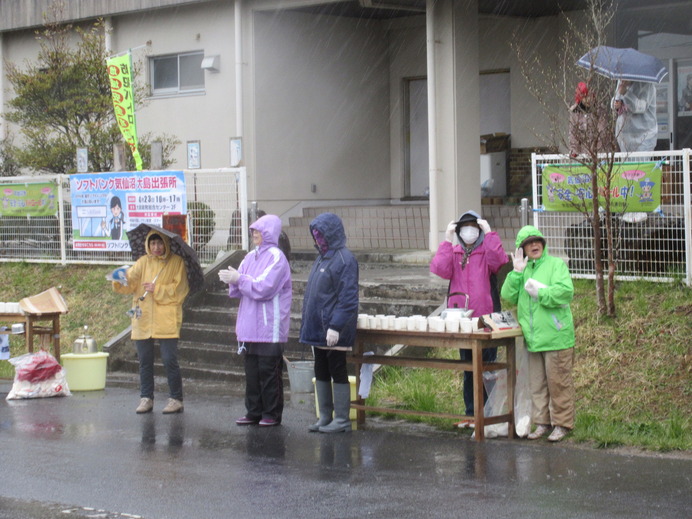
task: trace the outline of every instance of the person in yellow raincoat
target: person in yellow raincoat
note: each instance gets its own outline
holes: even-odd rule
[[[133,266],[126,271],[127,285],[113,280],[113,288],[115,292],[123,294],[133,294],[132,329],[131,337],[136,346],[139,360],[140,384],[140,403],[136,410],[138,414],[151,412],[153,408],[154,392],[154,342],[158,340],[162,359],[167,375],[169,390],[169,400],[163,410],[164,414],[183,412],[183,399],[182,380],[177,355],[177,349],[183,314],[182,305],[189,291],[186,269],[183,259],[171,251],[169,238],[152,230],[146,237],[146,255],[139,258]]]

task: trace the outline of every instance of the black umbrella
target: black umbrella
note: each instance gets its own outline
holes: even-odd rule
[[[181,236],[173,232],[154,225],[142,223],[134,229],[127,232],[132,253],[133,260],[135,261],[146,254],[146,238],[150,231],[155,231],[160,234],[168,237],[170,241],[171,252],[180,256],[184,261],[186,268],[189,287],[190,291],[189,294],[193,294],[204,286],[204,275],[196,252],[183,240]]]

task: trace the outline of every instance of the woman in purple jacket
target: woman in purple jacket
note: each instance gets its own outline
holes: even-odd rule
[[[491,279],[509,259],[503,248],[502,243],[497,233],[491,231],[489,224],[473,211],[468,211],[460,216],[459,220],[450,222],[446,231],[446,240],[440,244],[430,266],[431,272],[450,281],[449,289],[448,306],[463,308],[467,302],[464,294],[468,294],[468,308],[474,310],[474,316],[478,317],[499,310],[499,292],[497,286]],[[463,390],[467,416],[474,416],[473,373],[465,370]],[[483,349],[483,362],[493,362],[496,358],[496,349]],[[461,360],[467,362],[472,360],[471,350],[460,350]],[[459,240],[457,245],[452,244],[455,234]],[[467,425],[469,421],[463,421],[460,426]]]
[[[236,327],[236,335],[239,342],[239,352],[245,351],[246,394],[245,398],[246,414],[235,422],[239,425],[275,426],[281,423],[284,403],[282,374],[283,364],[283,348],[288,338],[292,292],[291,272],[287,259],[278,246],[282,220],[276,215],[265,215],[250,226],[254,250],[246,254],[237,271],[231,267],[219,272],[219,278],[229,285],[229,297],[240,298]]]

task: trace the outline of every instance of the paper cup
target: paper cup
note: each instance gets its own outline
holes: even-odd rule
[[[376,316],[369,315],[368,318],[368,328],[371,329],[377,329],[377,322],[378,320]]]
[[[416,331],[417,327],[417,323],[415,318],[411,316],[412,317],[407,317],[406,328],[409,331]]]
[[[445,328],[447,332],[452,333],[459,333],[460,321],[456,319],[446,319],[445,322]]]
[[[463,319],[459,321],[460,327],[460,331],[467,334],[472,333],[473,329],[473,325],[471,320],[469,319]]]
[[[423,316],[416,316],[416,331],[420,331],[423,332],[427,331],[427,318]]]
[[[479,318],[477,317],[473,317],[475,318],[471,318],[473,328],[474,332],[476,330],[478,330],[479,322]]]
[[[370,317],[366,314],[359,314],[358,317],[358,328],[363,329],[367,329],[368,327],[368,317]]]
[[[444,332],[445,328],[445,324],[444,320],[437,316],[428,318],[428,329],[433,332]]]
[[[393,330],[394,328],[396,316],[394,315],[386,315],[386,324],[387,322],[386,328],[390,330]],[[383,323],[383,328],[385,327]]]
[[[397,330],[406,330],[407,328],[407,324],[408,318],[406,317],[396,317],[394,323],[394,329]]]

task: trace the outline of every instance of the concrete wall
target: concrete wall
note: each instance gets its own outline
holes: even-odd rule
[[[392,22],[387,33],[388,40],[389,70],[390,150],[390,190],[392,198],[399,198],[405,195],[405,138],[404,131],[405,119],[404,79],[425,78],[427,74],[426,63],[426,38],[425,15]]]
[[[306,200],[359,200],[389,198],[389,102],[386,41],[380,22],[322,16],[283,11],[254,13],[254,86],[256,199],[291,204]],[[310,190],[314,183],[316,192]]]

